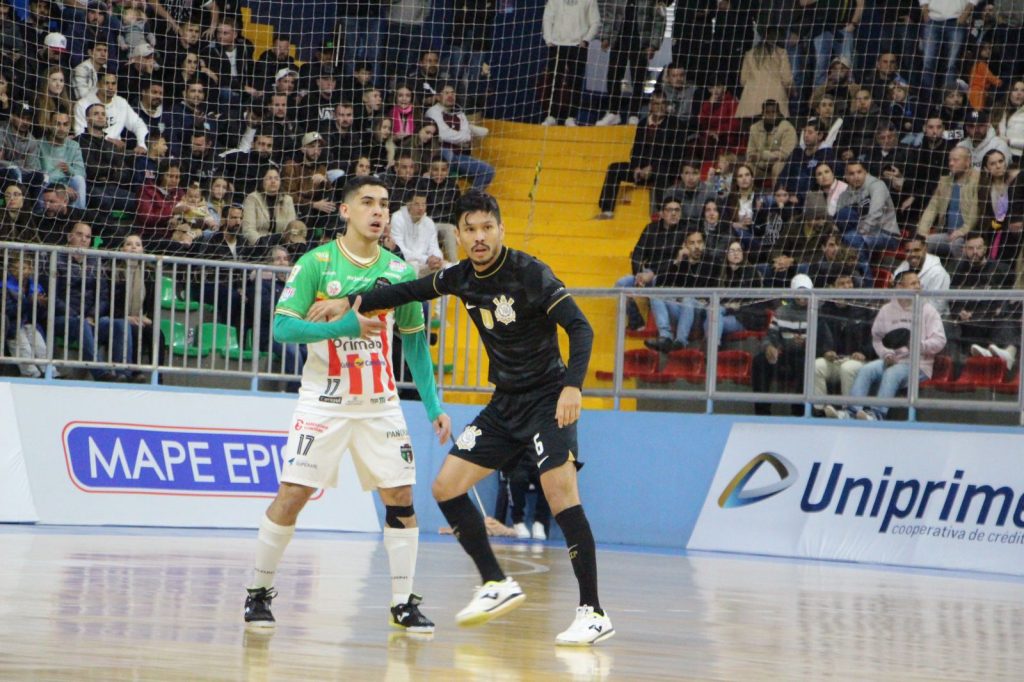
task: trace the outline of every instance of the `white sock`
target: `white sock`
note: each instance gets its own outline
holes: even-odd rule
[[[254,560],[254,571],[250,589],[265,588],[272,587],[276,571],[284,552],[295,532],[295,526],[282,526],[275,523],[264,515],[259,528],[257,549]]]
[[[383,538],[389,561],[392,584],[392,605],[407,603],[413,588],[418,549],[419,528],[394,528],[386,527],[383,532]]]

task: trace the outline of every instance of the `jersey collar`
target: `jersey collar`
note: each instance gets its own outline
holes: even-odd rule
[[[503,246],[496,261],[486,271],[479,272],[474,269],[475,278],[482,279],[490,277],[497,273],[506,262],[509,252],[509,247]]]
[[[356,256],[346,249],[340,237],[335,239],[335,243],[341,253],[349,262],[358,267],[365,269],[371,267],[380,259],[381,253],[381,249],[379,246],[375,257],[368,261]]]

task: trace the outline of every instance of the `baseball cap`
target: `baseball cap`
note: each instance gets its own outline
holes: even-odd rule
[[[983,110],[976,110],[972,109],[965,114],[965,124],[982,124],[990,122],[987,112]]]
[[[836,63],[840,63],[847,67],[848,69],[852,69],[852,64],[849,58],[842,56],[837,56],[831,60],[829,65],[830,67]]]
[[[286,76],[291,75],[297,78],[299,76],[298,72],[292,69],[286,68],[281,68],[275,75],[275,82],[279,81]]]
[[[133,48],[131,52],[131,58],[143,58],[155,54],[155,48],[147,43],[140,43]]]
[[[304,135],[302,139],[302,146],[305,146],[314,142],[318,142],[322,140],[321,135],[317,132],[309,132]]]
[[[792,289],[812,289],[814,288],[812,279],[806,274],[801,273],[793,277],[790,287]]]
[[[67,38],[58,32],[53,32],[46,35],[44,39],[44,46],[50,49],[63,52],[67,50]]]
[[[91,0],[88,4],[88,9],[93,10],[99,10],[104,12],[108,11],[109,7],[107,3],[99,0]]]
[[[25,118],[31,118],[33,110],[31,106],[26,102],[22,101],[18,101],[13,103],[10,113]]]

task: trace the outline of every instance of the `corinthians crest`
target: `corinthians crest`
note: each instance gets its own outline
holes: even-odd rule
[[[494,316],[498,321],[506,325],[510,324],[516,320],[516,314],[513,308],[514,300],[504,295],[492,299],[495,306]]]
[[[456,441],[456,446],[462,450],[471,450],[475,447],[477,437],[482,436],[482,431],[477,427],[473,425],[468,425],[460,435]]]

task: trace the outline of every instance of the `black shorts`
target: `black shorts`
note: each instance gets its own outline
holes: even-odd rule
[[[556,419],[556,406],[562,388],[560,384],[544,385],[530,392],[512,394],[497,391],[486,407],[459,435],[449,454],[486,468],[511,472],[523,457],[529,458],[542,473],[570,461],[578,462],[577,424],[559,428]]]

